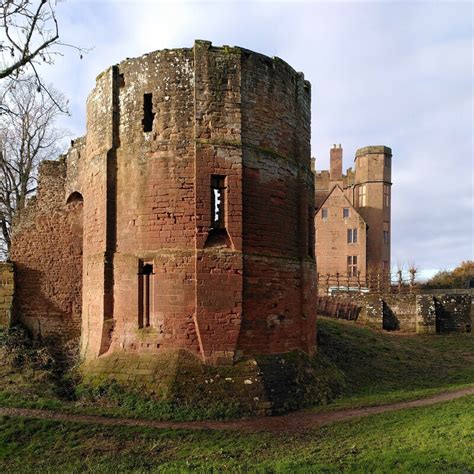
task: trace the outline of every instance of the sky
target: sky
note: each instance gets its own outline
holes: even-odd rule
[[[415,263],[424,278],[439,270],[453,268],[463,260],[473,259],[473,181],[474,173],[473,146],[473,6],[472,2],[385,1],[363,2],[277,1],[178,1],[67,0],[59,3],[57,9],[62,41],[91,49],[82,59],[73,49],[63,49],[54,66],[42,68],[42,75],[69,98],[71,115],[61,120],[61,125],[69,130],[72,138],[85,134],[85,102],[98,74],[112,64],[159,49],[192,46],[195,39],[208,39],[215,45],[241,46],[270,56],[278,56],[303,73],[312,84],[312,153],[316,158],[316,169],[328,169],[329,150],[333,143],[341,143],[344,150],[344,168],[352,166],[355,149],[370,145],[385,145],[392,148],[392,265]]]

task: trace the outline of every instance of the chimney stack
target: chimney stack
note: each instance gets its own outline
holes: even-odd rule
[[[341,144],[338,145],[334,144],[330,151],[330,181],[338,181],[342,180],[342,149]]]

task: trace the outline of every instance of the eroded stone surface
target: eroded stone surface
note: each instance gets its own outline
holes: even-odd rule
[[[10,326],[12,318],[12,314],[14,290],[14,269],[12,263],[0,263],[0,328],[6,328]]]
[[[87,362],[106,354],[151,354],[184,348],[212,364],[232,363],[236,356],[287,352],[297,348],[310,353],[314,350],[316,306],[314,247],[314,186],[310,163],[310,84],[283,61],[238,48],[214,47],[209,42],[197,41],[192,48],[158,51],[116,65],[101,73],[87,101],[87,136],[75,141],[64,159],[42,165],[38,197],[16,224],[12,252],[18,271],[19,318],[36,334],[74,337],[81,334],[82,353]],[[225,215],[221,228],[215,230],[212,179],[217,177],[223,183],[221,212]]]

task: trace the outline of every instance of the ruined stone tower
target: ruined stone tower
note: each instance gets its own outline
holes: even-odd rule
[[[87,136],[74,142],[65,158],[42,166],[38,197],[17,224],[11,253],[18,270],[18,314],[33,332],[58,337],[81,335],[81,350],[86,361],[111,353],[154,353],[185,348],[211,364],[229,363],[239,355],[283,353],[297,348],[311,354],[315,343],[314,183],[310,167],[310,84],[283,61],[239,48],[213,47],[210,42],[196,41],[193,48],[157,51],[113,66],[98,76],[96,86],[87,100]],[[28,302],[41,296],[41,305],[34,307]]]

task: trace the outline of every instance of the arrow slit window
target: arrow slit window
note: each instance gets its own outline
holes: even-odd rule
[[[226,177],[221,175],[212,175],[211,178],[211,228],[218,230],[224,230],[226,227]]]
[[[138,327],[143,328],[150,327],[151,323],[151,315],[153,312],[153,276],[154,274],[152,261],[139,261],[139,269],[138,278],[139,276],[138,287],[139,292],[138,303],[139,307],[138,314]]]

